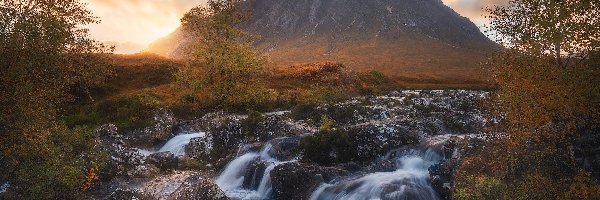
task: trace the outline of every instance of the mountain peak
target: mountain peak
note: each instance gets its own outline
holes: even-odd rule
[[[487,79],[487,73],[477,67],[486,53],[496,48],[496,44],[483,35],[475,24],[458,14],[438,0],[296,0],[292,1],[270,0],[251,0],[246,2],[253,12],[253,16],[241,26],[246,30],[261,37],[254,45],[271,59],[273,66],[287,66],[295,64],[328,61],[340,62],[358,70],[378,70],[393,76],[420,78]],[[192,39],[181,29],[169,36],[152,44],[148,51],[174,57],[181,57],[179,49],[188,41]]]

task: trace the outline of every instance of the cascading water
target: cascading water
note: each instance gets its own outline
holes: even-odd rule
[[[428,181],[429,173],[428,168],[441,160],[440,156],[432,150],[421,151],[419,150],[407,150],[396,157],[397,170],[393,172],[378,172],[342,180],[336,183],[330,184],[323,184],[311,195],[311,200],[347,200],[386,199],[394,199],[403,200],[407,199],[416,200],[433,200],[438,199],[437,195]]]
[[[6,192],[7,190],[10,186],[10,185],[7,181],[6,183],[0,186],[0,194]]]
[[[255,152],[247,153],[237,158],[229,163],[221,174],[216,180],[216,184],[225,192],[227,196],[233,199],[254,200],[270,199],[272,190],[271,183],[270,173],[278,164],[287,163],[278,160],[272,156],[272,145],[266,144],[259,153]],[[253,171],[252,173],[247,173],[250,169],[250,165],[258,162],[265,162],[267,165],[264,171],[260,170]],[[251,182],[254,182],[257,176],[262,177],[256,188],[244,188],[244,179],[251,179]],[[249,174],[250,174],[254,177],[244,177]],[[252,183],[249,185],[257,185]]]
[[[164,145],[157,151],[152,151],[144,150],[140,149],[139,152],[146,156],[147,156],[153,153],[163,152],[167,152],[167,151],[171,152],[176,156],[181,156],[185,155],[185,146],[190,143],[191,139],[195,138],[204,137],[206,133],[202,132],[197,132],[199,133],[194,133],[184,134],[178,135],[172,138]]]

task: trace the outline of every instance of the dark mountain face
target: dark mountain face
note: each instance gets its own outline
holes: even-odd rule
[[[379,38],[386,39],[397,39],[403,37],[425,36],[439,40],[449,44],[461,46],[474,43],[489,43],[489,41],[472,22],[458,14],[446,6],[439,0],[293,0],[289,1],[275,0],[254,0],[252,4],[254,12],[253,18],[244,26],[250,31],[263,36],[266,40],[275,39],[287,39],[291,37],[328,37],[332,40],[361,39]]]
[[[485,53],[495,49],[497,45],[484,36],[475,25],[466,18],[462,17],[438,0],[248,0],[248,4],[253,10],[253,17],[241,26],[245,29],[261,37],[254,45],[269,57],[273,66],[288,66],[293,64],[317,62],[326,60],[343,63],[357,70],[378,70],[393,76],[426,79],[451,79],[462,80],[469,79],[478,80],[487,79],[488,73],[476,67],[483,58]],[[147,51],[174,57],[182,57],[178,50],[188,41],[193,39],[179,29],[170,36],[153,43]]]

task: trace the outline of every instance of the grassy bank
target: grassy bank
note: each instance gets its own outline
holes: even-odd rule
[[[346,65],[327,62],[289,66],[285,68],[268,69],[260,78],[261,85],[250,87],[258,89],[249,96],[240,96],[239,102],[224,107],[210,98],[208,93],[201,90],[193,90],[185,87],[178,81],[181,71],[186,65],[185,61],[168,59],[152,54],[138,54],[134,55],[111,55],[111,70],[113,74],[106,83],[92,89],[86,98],[80,98],[68,111],[65,119],[69,125],[86,125],[95,126],[107,123],[113,123],[125,130],[150,125],[153,113],[158,108],[168,108],[172,110],[181,118],[190,118],[199,116],[205,113],[217,110],[224,110],[234,112],[245,112],[249,110],[268,111],[276,109],[291,109],[297,106],[336,102],[360,95],[372,95],[383,94],[392,90],[411,89],[490,89],[494,87],[484,81],[472,81],[442,80],[422,78],[390,77],[377,71],[363,72],[352,71]]]

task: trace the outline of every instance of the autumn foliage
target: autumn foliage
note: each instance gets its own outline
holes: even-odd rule
[[[598,176],[594,177],[591,172],[597,173],[597,168],[582,160],[594,159],[584,152],[589,152],[589,146],[581,146],[581,141],[592,143],[589,136],[598,135],[600,120],[600,71],[598,59],[600,29],[593,23],[599,22],[600,4],[596,1],[576,1],[512,0],[508,6],[488,9],[492,22],[491,27],[507,49],[498,53],[486,65],[494,69],[495,79],[500,87],[494,100],[490,105],[500,119],[500,123],[490,128],[487,136],[490,140],[483,146],[478,148],[479,152],[466,157],[456,173],[455,198],[460,199],[598,199]]]

